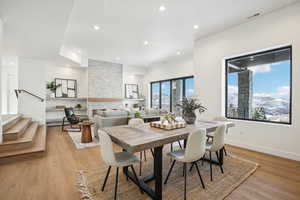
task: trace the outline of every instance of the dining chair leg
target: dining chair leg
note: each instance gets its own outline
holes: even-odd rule
[[[212,165],[211,152],[209,152],[210,164],[210,175],[211,181],[213,181],[212,172]]]
[[[183,167],[184,177],[184,200],[186,200],[186,182],[187,180],[186,181],[187,177],[187,172],[186,174],[187,168],[187,164],[185,163],[183,163]]]
[[[115,189],[114,200],[118,199],[117,198],[117,191],[118,183],[118,179],[119,167],[117,167],[116,176]]]
[[[150,149],[151,153],[154,159],[154,153],[153,149]]]
[[[215,151],[219,164],[222,174],[224,173],[223,170],[222,164],[221,164],[218,153],[216,152]]]
[[[227,151],[226,153],[225,145],[223,148],[225,155],[226,157],[227,155]]]
[[[147,161],[146,155],[146,151],[144,151],[144,160]]]
[[[204,159],[206,158],[206,154],[205,152],[202,158],[202,167],[204,164]]]
[[[190,170],[189,168],[189,172],[191,172],[194,166],[195,162],[194,161],[191,165]]]
[[[183,162],[183,169],[182,167],[183,172],[182,170],[182,175],[184,178],[185,168],[184,166],[185,166]]]
[[[197,162],[193,163],[195,164],[197,171],[198,174],[202,185],[203,189],[205,189],[205,186],[202,178],[200,172]]]
[[[108,168],[106,176],[104,181],[102,187],[101,191],[103,192],[105,188],[106,183],[110,173],[111,167],[110,165],[109,168]]]
[[[168,173],[166,178],[164,182],[164,184],[167,184],[167,182],[171,173],[173,168],[176,161],[177,160],[173,160],[173,162]]]
[[[65,130],[64,128],[65,126],[65,117],[63,117],[62,128],[62,132],[66,131]]]
[[[130,167],[131,167],[133,174],[139,186],[141,192],[143,195],[143,191],[140,185],[140,182],[137,176],[134,168],[132,164]]]
[[[140,154],[140,159],[139,172],[140,177],[142,173],[142,159],[143,155],[141,151]]]
[[[170,148],[170,152],[173,152],[173,143],[171,143]],[[172,157],[170,157],[170,164],[172,161]]]
[[[180,147],[180,149],[183,149],[181,144],[180,141],[177,141]]]

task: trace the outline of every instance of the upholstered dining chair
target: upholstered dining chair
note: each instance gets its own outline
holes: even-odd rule
[[[143,119],[139,118],[133,118],[129,120],[128,125],[132,127],[134,127],[143,126],[144,124],[144,123]],[[146,155],[146,151],[142,151],[141,153],[140,151],[140,161],[139,174],[141,177],[142,169],[142,164],[143,156],[144,154],[144,158],[145,162],[147,160]],[[152,154],[153,156],[154,154],[154,153],[152,149],[150,149],[150,150]]]
[[[139,180],[134,169],[133,164],[137,163],[140,161],[139,160],[135,155],[125,151],[115,153],[113,149],[113,145],[110,136],[105,132],[101,130],[98,131],[98,132],[100,140],[100,147],[101,155],[103,160],[109,167],[104,181],[101,190],[103,192],[105,188],[106,183],[109,176],[110,172],[112,166],[117,168],[116,173],[116,178],[114,195],[114,199],[116,200],[117,196],[118,178],[119,172],[119,168],[122,167],[130,167],[137,182],[139,184]],[[141,192],[142,194],[143,192],[140,186]]]
[[[219,168],[220,167],[222,173],[224,173],[223,170],[222,164],[220,160],[220,155],[218,154],[219,150],[223,149],[224,147],[224,139],[225,135],[226,127],[225,125],[222,125],[218,127],[214,133],[213,140],[206,143],[206,151],[210,152],[209,153],[210,165],[210,175],[211,181],[213,180],[212,171],[212,158],[211,154],[214,153],[216,154],[219,164]]]
[[[205,189],[205,186],[200,173],[197,162],[200,159],[204,156],[206,148],[206,131],[204,130],[198,130],[189,134],[187,141],[186,148],[175,151],[168,153],[168,156],[172,157],[174,159],[172,163],[171,167],[163,184],[167,184],[167,182],[174,166],[176,161],[183,162],[184,182],[184,199],[186,199],[186,189],[187,163],[192,163],[196,166],[197,172],[201,182],[203,189]]]
[[[215,121],[219,121],[223,122],[227,121],[227,118],[226,118],[222,116],[219,116],[212,119]],[[211,132],[207,134],[208,140],[211,139],[213,140],[214,134],[214,132]],[[225,145],[225,143],[223,149],[226,156],[227,156],[227,151]],[[228,131],[228,128],[226,128],[225,132],[227,135]]]

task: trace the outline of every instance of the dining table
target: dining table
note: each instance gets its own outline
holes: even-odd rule
[[[228,128],[234,127],[234,123],[227,121],[198,121],[194,124],[190,125],[186,125],[186,127],[177,129],[169,130],[165,130],[153,127],[151,127],[149,123],[145,123],[144,125],[140,126],[136,126],[132,127],[127,125],[121,126],[107,127],[103,130],[108,133],[114,143],[118,145],[125,151],[133,153],[140,152],[149,149],[154,149],[154,158],[153,173],[149,176],[143,177],[137,181],[134,177],[132,173],[128,171],[128,167],[124,167],[123,170],[124,174],[142,189],[151,199],[160,200],[162,199],[162,187],[163,183],[162,179],[163,163],[163,146],[178,141],[183,140],[185,148],[187,140],[189,134],[199,129],[206,130],[206,133],[214,132],[219,126],[224,125]],[[219,153],[220,157],[220,162],[215,161],[214,164],[223,164],[223,149],[221,149]],[[154,186],[154,190],[147,184],[152,181],[155,181]]]

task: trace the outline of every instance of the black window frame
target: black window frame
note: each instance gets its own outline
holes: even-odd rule
[[[193,78],[194,81],[194,76],[186,76],[184,77],[180,77],[171,79],[167,79],[163,80],[155,81],[150,82],[150,105],[151,109],[153,107],[152,102],[152,85],[156,83],[159,83],[159,109],[161,109],[161,93],[162,95],[161,88],[161,84],[164,82],[170,82],[170,112],[172,112],[172,103],[173,105],[172,98],[172,85],[173,87],[172,81],[182,80],[183,81],[182,85],[183,83],[183,98],[186,97],[186,93],[185,88],[186,90],[185,84],[185,80],[188,79]]]
[[[293,89],[292,84],[293,72],[292,74],[293,68],[293,61],[292,57],[293,57],[292,49],[292,45],[287,45],[289,46],[284,46],[279,48],[275,48],[268,50],[264,51],[260,51],[253,53],[241,56],[234,57],[227,59],[225,59],[225,116],[228,120],[229,119],[244,121],[248,121],[259,122],[275,124],[290,125],[292,125],[292,118],[293,120],[292,113],[292,93]],[[228,63],[233,60],[240,59],[248,57],[260,55],[262,54],[275,52],[276,51],[285,50],[288,49],[290,50],[290,87],[289,114],[289,122],[280,122],[264,120],[247,119],[230,117],[228,115]]]

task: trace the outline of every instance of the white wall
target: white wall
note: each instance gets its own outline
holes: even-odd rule
[[[3,38],[3,23],[0,17],[0,77],[2,77],[2,54]],[[2,121],[1,117],[2,111],[2,96],[0,91],[0,143],[2,143]],[[2,88],[1,81],[0,82],[0,88]]]
[[[46,82],[49,82],[54,81],[55,78],[69,79],[73,79],[77,80],[77,95],[79,98],[83,97],[87,97],[88,93],[88,84],[87,77],[88,79],[87,71],[88,71],[86,67],[66,67],[49,65],[46,68]]]
[[[134,66],[123,66],[123,96],[125,99],[125,84],[137,84],[138,86],[140,98],[145,98],[144,79],[145,75],[148,71],[148,69],[144,67]],[[123,100],[123,104],[124,106],[127,104],[129,108],[134,104],[140,103],[144,104],[145,103],[137,100],[125,100],[127,99]]]
[[[181,77],[190,76],[194,75],[194,66],[193,57],[191,56],[185,56],[180,59],[178,59],[168,62],[151,66],[149,68],[147,73],[144,78],[144,93],[146,97],[148,107],[150,104],[150,83],[154,81],[156,81],[170,79]]]
[[[292,107],[293,113],[293,123],[291,126],[285,125],[277,125],[264,123],[241,121],[235,121],[236,126],[226,138],[227,142],[231,144],[292,159],[300,160],[300,104],[300,67],[300,3],[292,6],[258,18],[245,24],[240,25],[209,37],[200,39],[195,42],[194,56],[196,79],[196,92],[208,110],[203,117],[210,118],[223,114],[224,106],[224,58],[287,44],[292,44],[293,48],[293,103]]]
[[[2,66],[1,85],[2,105],[2,114],[16,114],[18,111],[18,102],[15,93],[14,89],[18,89],[18,57],[16,56],[3,56],[2,59]]]
[[[45,99],[46,97],[46,67],[48,63],[42,60],[31,59],[23,58],[19,58],[19,75],[18,73],[19,80],[19,89],[24,89],[29,91]],[[24,93],[19,95],[19,102],[18,109],[20,114],[21,112],[25,116],[32,117],[34,121],[38,121],[43,124],[45,123],[45,101],[43,102],[36,98]]]

